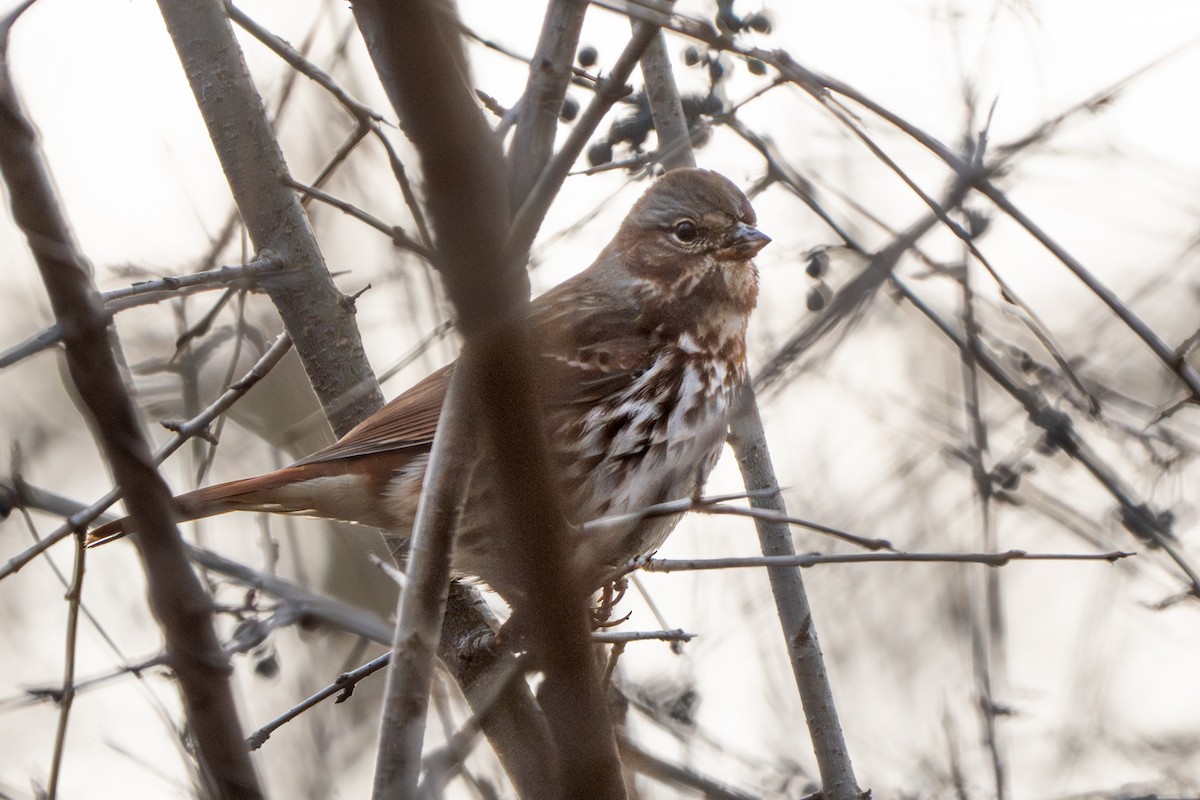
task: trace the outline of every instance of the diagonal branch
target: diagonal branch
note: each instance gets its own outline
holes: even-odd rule
[[[295,194],[285,182],[289,172],[258,93],[251,80],[221,0],[160,0],[159,6],[253,244],[261,254],[270,250],[293,269],[288,280],[269,281],[264,288],[275,304],[335,432],[341,435],[382,404],[382,396],[367,362],[354,318],[352,305],[334,286],[310,225]],[[329,343],[338,342],[339,358],[328,357]],[[353,402],[344,402],[352,394]]]
[[[230,665],[218,642],[211,619],[211,599],[188,563],[174,519],[170,492],[155,467],[134,406],[125,390],[109,340],[108,315],[102,310],[86,261],[77,249],[38,146],[34,129],[19,107],[7,62],[8,35],[16,14],[3,21],[0,38],[0,171],[7,185],[13,216],[29,243],[63,336],[68,372],[93,426],[93,433],[125,495],[128,508],[141,533],[136,543],[147,578],[149,602],[164,634],[168,662],[177,677],[200,762],[210,780],[213,796],[225,798],[254,798],[263,796],[243,741],[229,681]]]

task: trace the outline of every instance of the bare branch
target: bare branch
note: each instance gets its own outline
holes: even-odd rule
[[[795,680],[798,688],[819,766],[824,796],[832,800],[854,800],[859,792],[848,750],[841,728],[805,587],[796,565],[785,563],[795,552],[788,527],[783,521],[755,520],[765,562],[776,561],[768,573]],[[752,505],[786,514],[786,508],[777,484],[752,386],[748,380],[742,387],[730,424],[729,439],[748,491],[773,490],[768,497],[754,496]]]
[[[307,197],[312,197],[339,210],[365,223],[388,236],[396,245],[416,254],[429,261],[433,261],[433,253],[423,245],[413,239],[398,226],[390,225],[349,203],[333,196],[314,186],[307,185],[288,177],[285,181],[289,186],[300,191]]]
[[[220,0],[160,0],[159,5],[242,216],[256,249],[275,253],[295,271],[290,280],[269,283],[265,287],[281,316],[335,432],[341,435],[382,403],[382,396],[366,359],[351,307],[333,284],[308,221],[299,202],[285,182],[289,172]],[[327,357],[328,342],[339,342],[339,358]],[[355,400],[334,406],[348,395]]]
[[[682,112],[680,97],[673,73],[663,33],[658,29],[641,57],[640,63],[657,138],[657,160],[668,170],[683,167],[696,167],[696,162],[692,148],[688,124]],[[631,24],[636,31],[638,23],[631,19]]]
[[[76,647],[86,561],[86,550],[81,537],[76,537],[72,578],[67,592],[68,610],[63,682],[57,701],[59,708],[59,716],[54,743],[50,772],[47,784],[47,797],[51,800],[56,798],[71,708],[76,694],[75,674],[76,664]]]
[[[332,683],[256,730],[247,737],[247,745],[251,751],[261,748],[273,732],[334,694],[339,695],[335,702],[340,703],[350,698],[357,683],[387,665],[391,657],[390,651],[353,670],[339,675]]]
[[[8,68],[8,34],[15,17],[7,19],[0,33],[0,172],[6,182],[14,219],[27,238],[64,338],[68,371],[79,396],[88,409],[96,438],[123,492],[140,532],[137,545],[147,577],[150,604],[163,631],[168,660],[178,680],[198,754],[217,797],[261,798],[257,778],[241,741],[241,731],[228,679],[230,667],[213,630],[209,597],[188,564],[174,521],[170,492],[156,470],[139,425],[136,409],[125,391],[109,341],[108,316],[102,310],[84,258],[77,250],[38,147],[33,127],[21,112]]]
[[[640,22],[634,29],[632,37],[607,75],[597,86],[592,100],[579,116],[562,147],[544,167],[537,181],[515,214],[503,252],[513,259],[527,252],[537,234],[548,208],[560,189],[568,173],[602,119],[614,103],[629,93],[626,82],[644,51],[657,32],[657,26]]]
[[[548,4],[536,51],[530,65],[526,87],[518,106],[514,133],[508,157],[510,199],[514,206],[519,206],[526,198],[552,154],[559,114],[572,73],[571,69],[588,3],[584,0],[551,0]]]
[[[507,194],[498,142],[487,128],[464,79],[465,67],[451,10],[430,4],[410,8],[402,15],[374,3],[359,3],[353,7],[379,74],[404,129],[420,153],[439,264],[467,343],[453,383],[469,380],[479,394],[477,410],[497,458],[507,506],[526,509],[523,534],[512,543],[540,554],[513,560],[530,568],[547,563],[555,568],[524,581],[530,617],[538,622],[532,651],[545,674],[543,704],[555,736],[564,791],[584,790],[614,797],[620,789],[619,768],[590,651],[583,595],[567,574],[561,513],[546,498],[553,497],[541,425],[536,421],[521,314],[529,293],[523,260],[503,257],[503,243],[508,233]],[[397,643],[405,632],[426,631],[440,622],[441,603],[433,602],[435,592],[445,598],[445,586],[432,585],[444,572],[449,532],[432,533],[430,522],[450,527],[459,496],[440,492],[433,481],[440,469],[465,473],[463,467],[438,467],[438,450],[448,447],[442,440],[467,434],[447,418],[461,413],[452,401],[444,411],[414,536],[414,553],[409,569],[410,586],[401,603]],[[376,780],[376,796],[415,792],[430,670],[425,652],[434,642],[424,640],[421,655],[392,662]],[[418,545],[430,538],[442,544],[442,552]],[[422,566],[419,560],[431,556],[437,565]],[[401,692],[408,699],[404,707],[396,705]],[[541,791],[552,796],[557,791],[544,785]]]
[[[100,297],[109,313],[116,313],[131,308],[189,294],[193,291],[220,288],[240,284],[252,288],[261,277],[281,273],[287,267],[273,258],[267,256],[244,265],[227,266],[190,274],[136,282],[129,287],[102,293]],[[0,368],[11,366],[21,360],[51,347],[61,341],[61,330],[57,324],[53,324],[0,354]]]
[[[1121,551],[1093,554],[1029,553],[1019,549],[993,553],[857,553],[822,555],[818,554],[738,557],[706,559],[642,559],[631,562],[630,567],[641,568],[651,572],[693,571],[753,567],[808,567],[826,564],[920,562],[953,563],[971,563],[994,567],[1006,566],[1012,561],[1103,561],[1111,564],[1121,559],[1137,555],[1132,552]]]
[[[872,550],[894,549],[888,540],[864,537],[819,523],[790,516],[773,508],[747,507],[721,505],[725,499],[735,499],[731,496],[680,499],[652,505],[635,512],[598,518],[590,521],[581,526],[585,532],[608,531],[626,528],[632,529],[645,519],[691,512],[702,514],[736,516],[765,521],[780,522],[805,528]],[[752,492],[737,495],[736,497],[769,497],[774,494],[773,490]]]

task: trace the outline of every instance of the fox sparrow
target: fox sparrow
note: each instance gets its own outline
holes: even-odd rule
[[[701,169],[678,169],[659,178],[632,208],[615,236],[589,268],[532,301],[528,322],[552,460],[558,469],[564,509],[575,524],[695,494],[719,458],[733,393],[745,374],[745,330],[757,298],[758,280],[751,258],[771,240],[755,228],[756,216],[746,196],[724,176]],[[265,475],[202,488],[177,497],[182,519],[195,519],[238,509],[298,514],[362,523],[404,536],[411,530],[445,391],[454,363],[428,376],[330,446],[290,466]],[[498,537],[489,459],[481,456],[473,469],[454,540],[452,566],[459,573],[479,577],[507,598],[516,591]],[[661,517],[645,520],[633,529],[579,534],[573,548],[582,579],[597,583],[622,562],[660,547],[678,517]],[[97,527],[89,541],[98,544],[125,534],[128,518]]]

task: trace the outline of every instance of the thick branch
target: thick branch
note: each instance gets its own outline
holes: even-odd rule
[[[686,118],[683,114],[680,97],[673,73],[663,33],[660,29],[651,40],[642,56],[640,63],[658,143],[656,158],[668,170],[684,167],[695,167],[696,163]],[[631,20],[636,30],[637,23]]]
[[[508,160],[510,199],[514,206],[519,206],[527,196],[552,154],[559,114],[572,74],[571,68],[588,4],[585,0],[550,0],[536,50],[530,65],[528,81],[520,103]]]
[[[212,627],[211,599],[190,567],[174,522],[170,491],[155,469],[148,445],[142,435],[137,412],[124,388],[109,340],[108,318],[101,306],[85,260],[77,250],[37,144],[34,130],[18,106],[7,63],[8,32],[15,16],[4,22],[0,47],[0,172],[8,186],[13,217],[27,238],[63,335],[68,371],[79,397],[88,409],[96,438],[123,492],[139,532],[136,543],[147,577],[150,604],[164,634],[168,662],[178,680],[198,756],[216,797],[253,799],[262,795],[242,737],[228,677],[231,668]]]
[[[798,567],[772,566],[768,573],[792,668],[803,706],[821,776],[823,796],[831,800],[854,800],[858,795],[858,788],[840,724],[807,595]],[[786,507],[779,491],[752,387],[748,380],[743,386],[730,428],[729,439],[747,488],[752,492],[751,505],[786,514]],[[764,556],[794,556],[796,552],[786,522],[757,519],[756,524]],[[772,490],[769,496],[757,495],[758,490]]]
[[[509,534],[504,557],[529,574],[519,575],[525,603],[516,610],[532,622],[531,654],[544,675],[542,698],[556,747],[561,790],[566,796],[620,797],[623,791],[616,753],[591,652],[584,593],[569,572],[564,524],[556,504],[541,423],[537,419],[523,320],[530,290],[522,259],[503,257],[509,232],[508,193],[500,145],[480,113],[471,91],[452,9],[441,2],[411,3],[401,12],[381,2],[359,2],[353,7],[378,73],[406,133],[420,154],[438,263],[467,342],[454,383],[470,382],[482,428],[491,447],[509,524],[493,533],[497,540]],[[422,700],[403,709],[410,719],[385,717],[376,776],[375,796],[410,795],[417,787],[421,743],[410,720],[424,714],[429,668],[413,661],[406,665],[394,660],[388,689]],[[448,543],[450,533],[425,531],[426,526],[451,524],[461,497],[433,493],[429,484],[413,540]],[[440,621],[441,605],[428,601],[435,589],[445,598],[445,586],[410,587],[402,599],[398,632],[421,611]],[[441,577],[447,552],[414,552],[409,581]],[[442,470],[466,472],[466,464],[439,465],[434,456],[427,481]],[[439,431],[438,440],[467,433],[451,424]],[[555,797],[558,786],[542,786],[539,796]],[[420,567],[418,558],[433,557],[439,565]]]
[[[221,0],[160,0],[159,6],[245,224],[256,250],[272,252],[291,268],[288,280],[270,281],[264,287],[275,304],[335,432],[340,435],[382,404],[382,397],[364,354],[351,303],[335,288],[300,202],[286,183],[288,169],[257,90],[253,85]],[[338,358],[329,357],[331,344],[338,348]],[[345,403],[346,395],[354,395],[354,402]]]

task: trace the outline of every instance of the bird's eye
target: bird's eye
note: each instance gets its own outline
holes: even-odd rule
[[[683,243],[689,243],[695,241],[698,235],[698,229],[695,223],[690,220],[685,219],[678,222],[674,225],[673,232],[676,239]]]

